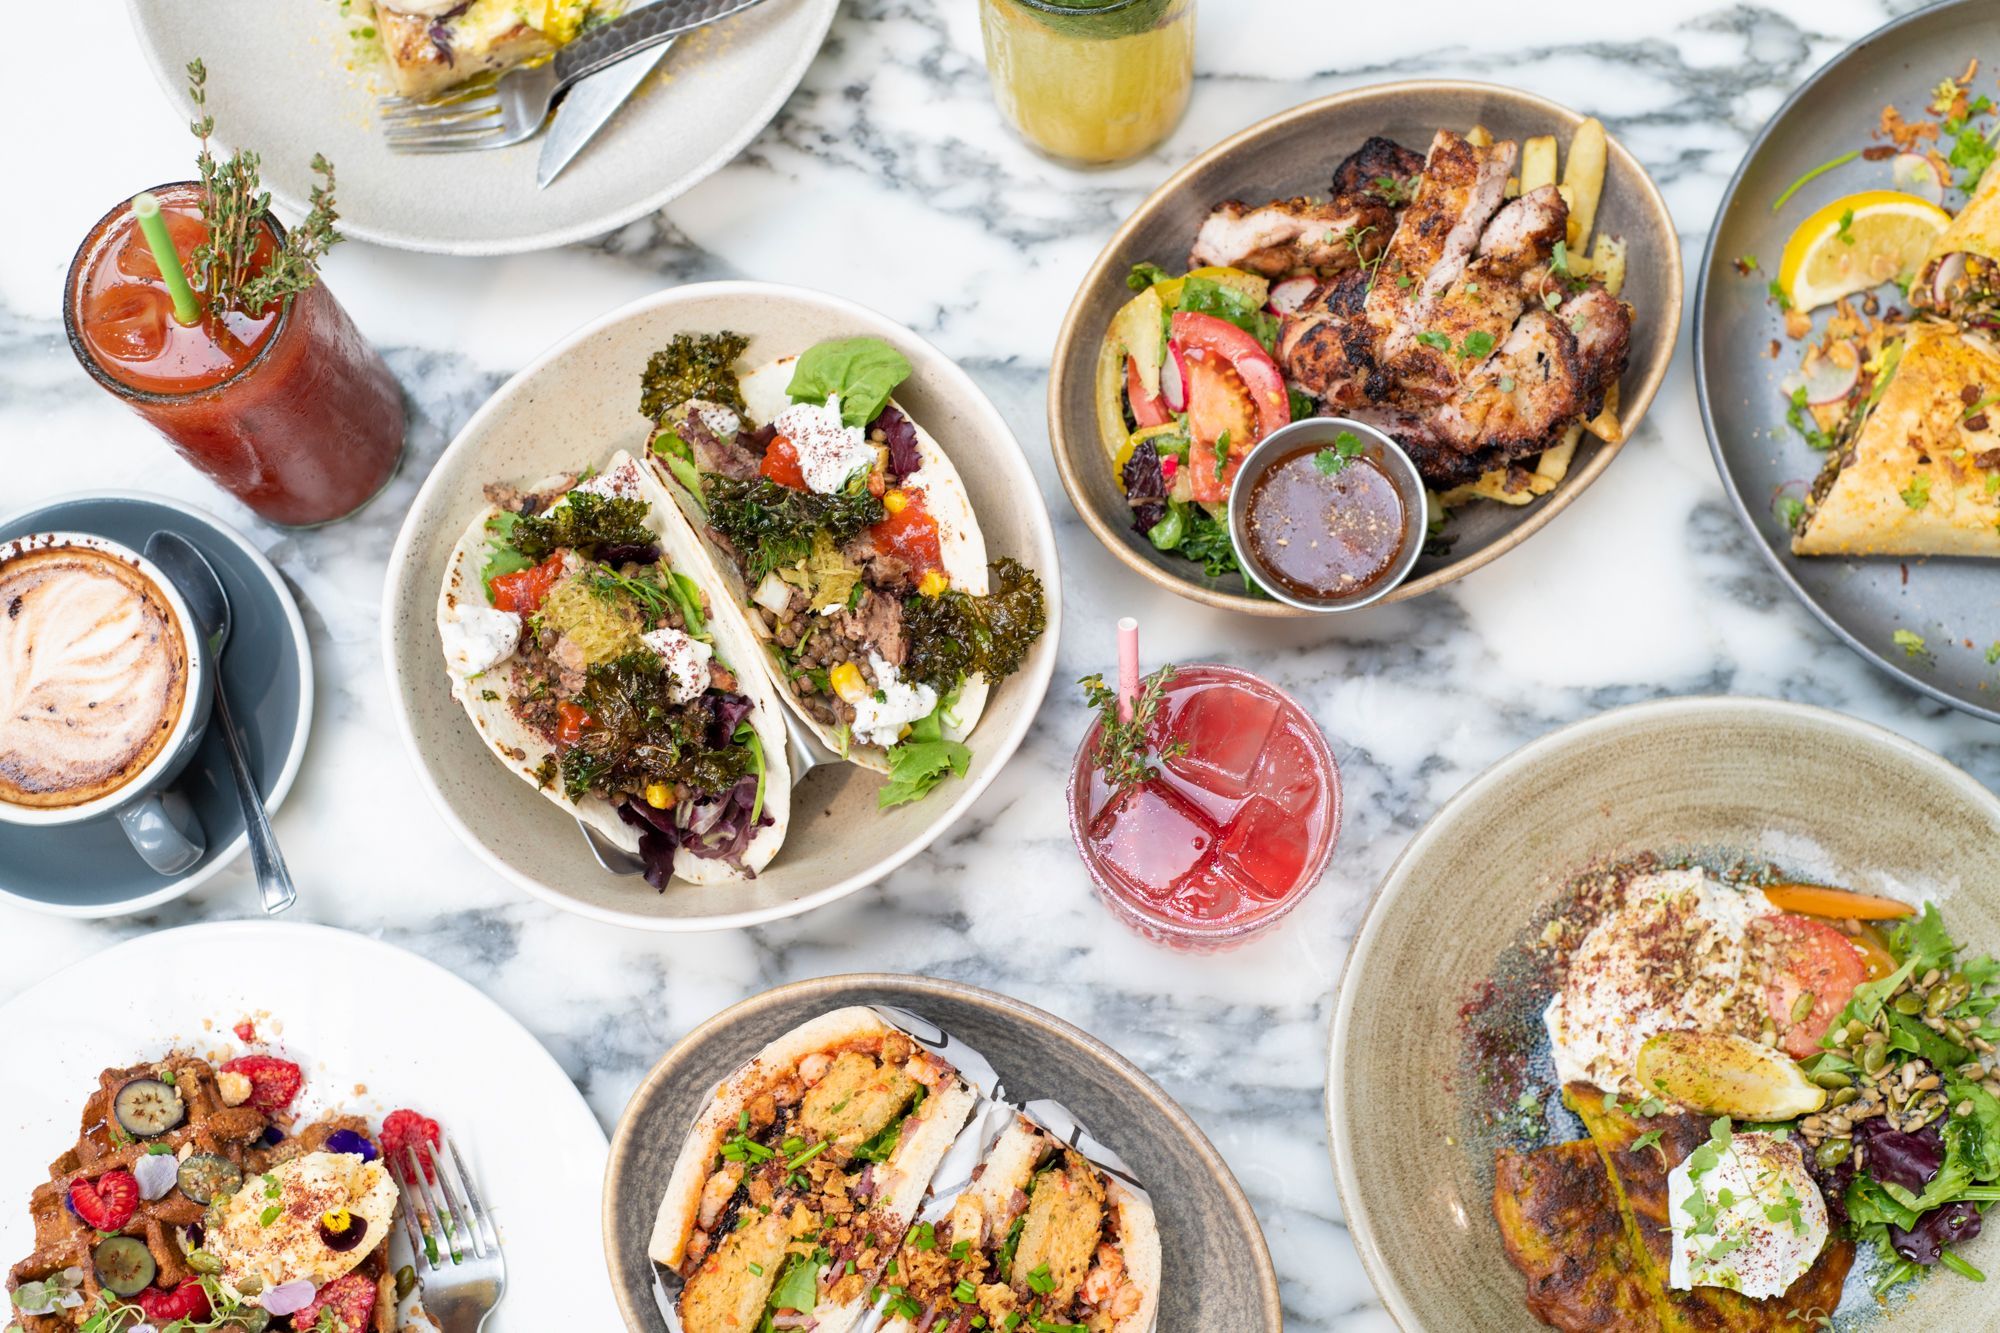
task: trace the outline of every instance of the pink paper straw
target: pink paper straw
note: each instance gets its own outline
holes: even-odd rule
[[[1119,667],[1118,699],[1120,721],[1131,722],[1139,685],[1138,628],[1135,618],[1123,617],[1117,623]]]

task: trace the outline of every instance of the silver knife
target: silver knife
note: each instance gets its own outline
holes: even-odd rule
[[[608,122],[658,65],[675,43],[671,42],[644,52],[582,80],[566,94],[545,137],[537,168],[537,188],[546,188]],[[643,0],[635,9],[654,0]]]

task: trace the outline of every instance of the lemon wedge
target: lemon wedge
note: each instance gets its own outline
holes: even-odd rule
[[[1778,279],[1795,309],[1809,311],[1893,280],[1905,280],[1914,275],[1937,237],[1952,221],[1943,208],[1917,196],[1887,189],[1852,194],[1831,202],[1805,219],[1793,232],[1784,249]]]
[[[1644,1042],[1637,1057],[1635,1074],[1645,1088],[1700,1114],[1763,1122],[1788,1120],[1821,1110],[1827,1100],[1828,1092],[1814,1083],[1794,1061],[1781,1052],[1734,1034],[1675,1031],[1658,1034]]]

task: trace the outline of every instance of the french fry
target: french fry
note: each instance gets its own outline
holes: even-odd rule
[[[1603,186],[1607,156],[1607,144],[1602,124],[1594,117],[1582,122],[1571,139],[1562,182],[1568,189],[1569,214],[1568,249],[1573,253],[1583,253],[1593,229]]]
[[[1464,137],[1467,143],[1474,147],[1483,148],[1492,146],[1493,140],[1490,131],[1482,125],[1474,125]]]
[[[1518,198],[1521,193],[1519,176],[1510,176],[1505,189],[1505,197],[1509,199]]]
[[[1520,191],[1525,194],[1544,185],[1555,183],[1557,175],[1557,144],[1553,134],[1527,138],[1522,147],[1520,165]]]
[[[1614,296],[1619,295],[1626,273],[1626,261],[1627,247],[1623,239],[1600,234],[1596,239],[1590,263],[1592,271],[1601,278],[1607,292]]]
[[[1483,474],[1475,481],[1462,484],[1442,494],[1438,501],[1449,509],[1477,499],[1487,499],[1514,506],[1529,504],[1537,495],[1529,485],[1511,491],[1508,487],[1509,472],[1505,469],[1494,469]]]
[[[1614,382],[1605,395],[1604,404],[1599,414],[1584,425],[1590,432],[1605,442],[1615,444],[1622,442],[1624,431],[1618,415],[1619,387]]]
[[[1536,496],[1544,495],[1555,489],[1566,476],[1582,434],[1583,426],[1578,424],[1570,427],[1560,443],[1541,454],[1529,479],[1529,491]]]

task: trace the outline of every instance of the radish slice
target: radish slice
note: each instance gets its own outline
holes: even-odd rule
[[[1845,399],[1857,383],[1859,372],[1859,356],[1853,344],[1847,340],[1833,343],[1824,355],[1814,351],[1808,353],[1801,367],[1807,402],[1816,406],[1834,403]]]
[[[1892,185],[1895,190],[1921,197],[1932,203],[1941,205],[1945,194],[1945,185],[1933,163],[1923,155],[1903,152],[1892,160]]]
[[[1302,309],[1318,286],[1317,280],[1310,276],[1296,276],[1281,281],[1271,286],[1268,295],[1268,301],[1271,308],[1281,315],[1295,315]]]
[[[1161,394],[1169,410],[1175,412],[1187,411],[1187,376],[1184,351],[1179,343],[1170,341],[1167,348],[1168,354],[1161,367]]]
[[[1952,290],[1962,278],[1966,265],[1966,255],[1962,252],[1955,252],[1945,257],[1939,262],[1931,283],[1931,294],[1934,305],[1939,308],[1945,308],[1949,303]]]

